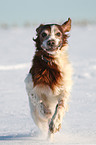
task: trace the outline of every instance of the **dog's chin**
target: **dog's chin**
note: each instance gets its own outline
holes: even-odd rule
[[[59,46],[55,46],[53,47],[49,46],[47,47],[41,46],[41,47],[44,51],[51,52],[56,52],[58,50]]]
[[[52,52],[57,50],[59,48],[57,47],[49,47],[45,49],[48,51],[52,51]]]

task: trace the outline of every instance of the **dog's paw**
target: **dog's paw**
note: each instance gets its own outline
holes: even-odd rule
[[[61,126],[61,123],[57,121],[53,120],[52,119],[49,125],[49,129],[51,133],[55,133],[60,130]]]

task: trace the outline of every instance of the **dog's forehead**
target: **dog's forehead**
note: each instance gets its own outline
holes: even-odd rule
[[[44,25],[42,29],[42,31],[46,30],[50,32],[51,33],[52,31],[52,33],[57,31],[60,30],[61,30],[60,27],[60,25],[54,24],[46,24],[48,25]]]
[[[51,28],[51,33],[54,33],[60,29],[56,26],[58,25],[52,25]]]

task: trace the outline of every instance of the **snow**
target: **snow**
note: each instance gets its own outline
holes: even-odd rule
[[[61,131],[55,135],[53,142],[48,142],[39,132],[32,119],[30,114],[27,94],[25,88],[24,80],[28,72],[31,65],[31,61],[35,51],[34,43],[32,40],[33,37],[35,37],[35,31],[36,27],[28,28],[18,28],[0,29],[0,145],[12,145],[10,144],[19,145],[40,145],[45,144],[47,145],[52,144],[56,145],[69,144],[96,144],[96,39],[96,25],[87,25],[86,27],[82,26],[77,26],[73,25],[71,33],[71,37],[69,39],[69,51],[70,59],[73,65],[74,70],[73,81],[74,83],[70,99],[69,106],[69,110],[64,117]]]

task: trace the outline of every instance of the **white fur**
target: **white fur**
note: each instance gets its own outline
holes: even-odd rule
[[[45,117],[44,119],[43,113],[42,110],[43,112],[41,104],[42,100],[40,99],[35,91],[35,88],[33,86],[32,75],[29,73],[25,79],[26,88],[29,99],[29,101],[30,111],[33,119],[36,125],[42,130],[48,130],[48,121]]]
[[[60,40],[57,38],[56,39],[56,35],[55,35],[57,30],[58,30],[56,26],[57,25],[52,25],[51,28],[51,35],[49,39],[49,40],[53,40],[51,39],[55,40],[56,44],[57,45],[58,45]]]
[[[51,32],[49,37],[47,38],[49,39],[45,39],[42,44],[41,47],[46,51],[48,50],[46,50],[48,46],[47,47],[47,43],[48,41],[53,39],[53,41],[54,39],[57,46],[58,46],[60,41],[61,40],[57,38],[55,34],[56,34],[57,31],[58,33],[58,27],[57,29],[56,25],[52,25],[51,28]],[[48,51],[48,53],[53,54],[56,52],[54,51]],[[48,35],[48,31],[47,30],[43,31],[46,32]]]
[[[63,99],[64,101],[64,105],[65,111],[67,108],[67,103],[69,96],[71,88],[72,82],[71,77],[72,73],[72,69],[70,64],[68,60],[68,56],[66,50],[67,52],[67,46],[66,46],[59,50],[55,53],[54,52],[55,62],[58,65],[61,72],[61,74],[63,78],[64,79],[60,81],[61,86],[55,86],[55,90],[53,91],[50,87],[50,86],[39,85],[33,86],[32,75],[29,73],[26,78],[25,80],[26,88],[29,98],[29,102],[30,106],[31,114],[34,120],[38,127],[42,130],[43,127],[43,130],[45,126],[48,132],[48,123],[52,117],[55,111],[56,106],[59,101]],[[44,116],[44,114],[41,103],[42,101],[45,106],[48,106],[51,112],[51,116],[48,117]],[[55,118],[58,116],[55,115],[55,117],[52,121],[54,121],[56,128],[62,120],[62,119],[58,121],[59,120]],[[61,111],[61,118],[63,118],[64,112],[64,110],[57,112],[58,115]]]
[[[45,40],[44,40],[41,46],[45,51],[47,51],[46,48],[47,50],[47,45],[48,39],[47,39]]]

